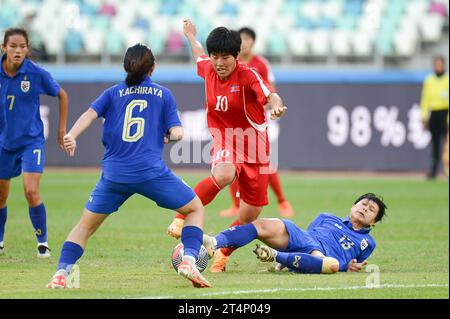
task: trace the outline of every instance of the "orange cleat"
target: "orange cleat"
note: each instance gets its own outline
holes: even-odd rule
[[[294,216],[294,211],[291,205],[288,201],[284,201],[280,203],[279,202],[278,209],[279,207],[279,212],[282,217],[290,218]]]
[[[178,267],[178,274],[190,280],[195,288],[208,288],[212,287],[208,280],[201,274],[197,268],[194,263],[192,263],[186,260],[183,260]]]
[[[227,209],[220,212],[219,215],[222,217],[232,217],[238,215],[239,209],[239,208],[234,206],[232,207]]]
[[[179,218],[175,218],[169,226],[167,230],[167,234],[170,236],[176,238],[174,239],[179,239],[181,238],[181,234],[184,223],[184,220]]]
[[[214,260],[211,266],[210,271],[210,272],[215,273],[225,272],[226,268],[226,266],[229,256],[227,256],[222,253],[220,249],[216,251],[216,252],[214,255]]]
[[[57,275],[55,274],[51,279],[49,283],[46,287],[50,289],[61,289],[66,288],[66,276],[62,275]]]

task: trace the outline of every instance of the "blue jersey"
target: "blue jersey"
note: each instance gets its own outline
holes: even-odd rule
[[[6,55],[3,55],[0,63],[0,146],[8,150],[13,151],[32,143],[43,143],[45,140],[43,131],[43,123],[40,116],[40,95],[44,94],[52,96],[57,96],[60,90],[60,86],[47,71],[28,59],[24,60],[16,75],[12,78],[4,72],[2,65]]]
[[[322,213],[309,225],[307,231],[313,237],[320,243],[323,249],[323,253],[338,260],[340,265],[340,271],[346,271],[348,264],[353,258],[360,262],[366,260],[374,250],[376,246],[374,239],[369,235],[370,229],[366,229],[354,230],[348,217],[343,220],[333,215],[326,213]]]
[[[91,108],[97,112],[98,116],[104,118],[103,134],[102,141],[105,147],[105,152],[102,163],[104,177],[108,180],[119,183],[139,183],[159,176],[168,169],[162,159],[163,141],[165,135],[171,127],[182,125],[178,116],[176,103],[173,94],[166,88],[151,81],[148,76],[141,84],[129,87],[124,82],[107,89],[92,103]]]

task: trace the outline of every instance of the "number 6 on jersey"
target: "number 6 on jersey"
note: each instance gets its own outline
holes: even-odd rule
[[[133,117],[132,114],[135,107],[139,106],[139,112],[142,112],[147,106],[147,100],[133,100],[127,105],[124,120],[123,130],[122,137],[123,141],[128,142],[135,142],[139,140],[139,139],[143,137],[144,131],[145,119],[140,117]],[[131,136],[131,130],[133,125],[136,125],[136,129],[135,133]]]

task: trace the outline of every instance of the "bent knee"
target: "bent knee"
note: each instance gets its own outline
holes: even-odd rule
[[[323,257],[322,272],[322,273],[327,274],[331,274],[335,273],[339,271],[339,262],[335,258],[329,257],[325,257],[324,259]]]
[[[231,184],[234,180],[235,176],[235,172],[221,171],[217,173],[216,173],[213,175],[215,180],[218,185],[222,188],[226,186]]]
[[[253,221],[252,222],[252,223],[255,227],[256,228],[259,235],[260,236],[264,237],[268,234],[273,232],[277,225],[274,223],[274,219],[270,219],[265,218],[261,219],[257,219]]]

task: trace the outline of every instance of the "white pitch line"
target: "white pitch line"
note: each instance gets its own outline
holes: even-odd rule
[[[139,299],[167,299],[182,298],[203,297],[207,297],[229,295],[238,295],[258,293],[273,293],[289,291],[297,291],[301,292],[310,291],[326,291],[349,290],[363,290],[361,289],[373,290],[387,288],[395,288],[399,289],[414,288],[422,288],[445,287],[449,287],[449,284],[412,284],[408,285],[394,284],[382,284],[377,287],[359,286],[328,287],[295,288],[275,288],[271,289],[249,290],[225,291],[208,293],[202,294],[177,295],[159,296],[146,296]]]

